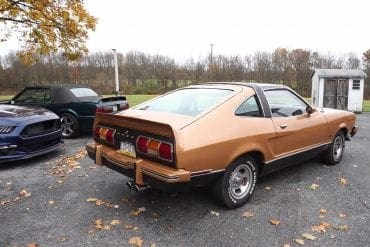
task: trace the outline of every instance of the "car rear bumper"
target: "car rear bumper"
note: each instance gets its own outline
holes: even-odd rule
[[[350,136],[352,137],[356,134],[358,130],[358,126],[354,126],[350,132]]]
[[[94,160],[97,165],[102,165],[108,167],[113,170],[117,171],[126,176],[132,178],[137,185],[149,185],[156,188],[166,190],[175,190],[188,187],[208,185],[210,183],[219,176],[222,171],[212,172],[213,171],[201,172],[191,172],[184,169],[178,169],[163,165],[162,164],[140,158],[132,158],[119,153],[115,149],[95,143],[86,144],[87,155]]]

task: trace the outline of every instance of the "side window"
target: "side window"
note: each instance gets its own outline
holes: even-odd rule
[[[241,104],[235,112],[235,115],[240,116],[241,116],[262,117],[263,115],[256,95],[253,96],[249,98]]]
[[[273,118],[274,117],[287,117],[291,116],[302,115],[306,110],[307,104],[298,97],[293,93],[288,90],[266,90],[265,93],[267,99],[272,113]]]
[[[45,99],[46,94],[46,91],[50,91],[49,90],[43,89],[28,89],[24,91],[23,92],[23,93],[18,96],[15,100],[16,103],[20,103],[27,104],[31,103],[38,104],[43,104]],[[49,99],[50,99],[50,94],[48,95]]]
[[[45,92],[44,103],[51,103],[51,99],[50,90],[49,89],[45,89]]]

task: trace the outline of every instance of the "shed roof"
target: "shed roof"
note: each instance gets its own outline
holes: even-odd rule
[[[315,70],[311,76],[318,75],[318,77],[330,78],[331,77],[350,78],[367,78],[367,74],[363,71],[359,69],[315,69]]]

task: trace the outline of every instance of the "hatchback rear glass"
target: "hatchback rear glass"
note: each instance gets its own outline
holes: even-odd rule
[[[231,90],[226,89],[208,88],[188,88],[175,91],[153,100],[142,104],[133,109],[173,113],[191,116],[195,116],[220,102],[234,92]]]
[[[80,97],[94,97],[99,96],[96,92],[89,88],[71,88],[70,90],[75,96],[79,98]]]

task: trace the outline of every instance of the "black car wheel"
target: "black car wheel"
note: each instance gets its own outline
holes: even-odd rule
[[[75,117],[71,114],[67,113],[62,113],[60,116],[61,120],[62,130],[62,134],[63,138],[67,138],[65,139],[76,137],[79,133],[79,126],[78,122]]]
[[[234,161],[226,170],[224,174],[213,184],[213,188],[214,196],[226,206],[226,207],[231,209],[239,207],[245,204],[249,199],[253,193],[255,189],[257,181],[258,171],[257,163],[255,161],[251,156],[244,156]]]
[[[345,139],[344,135],[342,131],[339,131],[335,136],[332,142],[329,147],[325,152],[323,155],[323,162],[328,165],[335,165],[339,163],[342,159],[345,147]]]

